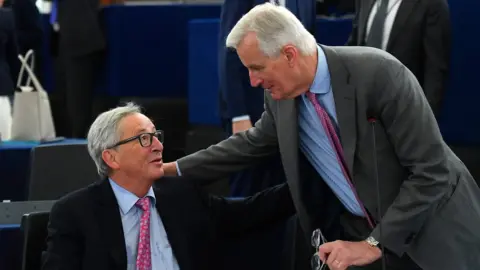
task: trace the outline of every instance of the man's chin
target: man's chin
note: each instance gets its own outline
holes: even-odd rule
[[[163,168],[159,168],[161,169],[157,169],[153,174],[152,172],[152,178],[156,179],[157,180],[163,177],[164,176],[164,172]]]
[[[282,98],[282,96],[277,94],[278,93],[272,92],[270,92],[270,95],[273,100],[281,100]]]
[[[278,95],[271,95],[272,99],[276,101],[291,99],[292,98],[286,97],[288,96]]]

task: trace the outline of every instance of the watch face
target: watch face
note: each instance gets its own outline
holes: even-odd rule
[[[374,239],[374,238],[370,236],[370,238],[369,236],[366,240],[367,243],[373,246],[376,246],[380,243]]]

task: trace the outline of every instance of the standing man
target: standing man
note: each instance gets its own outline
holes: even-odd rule
[[[34,72],[43,84],[43,73],[42,68],[43,62],[43,43],[44,33],[42,23],[42,18],[34,0],[9,0],[5,2],[5,6],[10,6],[13,12],[15,19],[15,25],[19,50],[19,54],[25,55],[29,50],[33,50],[35,53]]]
[[[353,24],[353,29],[348,44],[352,46],[366,46],[375,47],[387,51],[403,63],[416,77],[423,89],[429,103],[435,115],[438,116],[445,90],[449,71],[451,47],[451,25],[447,0],[356,0],[356,17]]]
[[[255,7],[237,23],[226,39],[227,47],[235,48],[243,64],[248,68],[252,85],[265,88],[265,111],[255,126],[206,149],[165,165],[165,174],[209,178],[220,178],[280,152],[286,176],[301,225],[308,240],[312,235],[329,242],[313,241],[312,253],[334,270],[356,269],[380,269],[384,258],[388,269],[414,270],[457,269],[480,269],[480,189],[464,165],[444,142],[431,109],[415,76],[398,60],[381,50],[363,47],[334,47],[318,45],[315,39],[288,9],[266,3]]]
[[[238,132],[244,131],[252,127],[252,124],[259,120],[263,111],[263,94],[258,87],[250,86],[248,71],[242,64],[236,52],[226,47],[225,42],[227,36],[239,19],[256,5],[268,2],[288,8],[303,24],[310,33],[314,36],[316,21],[315,6],[316,0],[225,0],[222,9],[220,21],[219,54],[220,105],[222,121],[225,131],[229,136]],[[249,168],[232,176],[230,182],[231,196],[246,196],[251,195],[267,187],[273,186],[285,181],[283,171],[278,169],[281,164],[279,156],[277,155],[255,166]],[[265,181],[252,181],[254,175],[256,179],[262,179]]]
[[[61,69],[65,74],[65,90],[61,86],[57,85],[57,90],[65,92],[65,103],[67,115],[67,122],[71,132],[66,136],[77,138],[85,138],[88,128],[93,120],[92,113],[93,92],[101,66],[104,61],[105,39],[101,29],[99,20],[100,0],[52,0],[52,12],[51,21],[54,30],[58,35],[58,39],[53,41],[58,43],[58,47]]]

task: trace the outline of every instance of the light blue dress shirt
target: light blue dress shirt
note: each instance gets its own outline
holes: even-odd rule
[[[110,179],[110,183],[118,203],[122,222],[127,254],[127,270],[136,270],[136,262],[138,241],[140,229],[140,221],[143,211],[139,207],[135,205],[140,198],[117,184]],[[172,249],[168,240],[166,232],[160,217],[156,209],[155,204],[156,199],[152,187],[146,195],[151,199],[150,214],[150,240],[151,248],[152,270],[179,270],[178,264],[173,254]]]
[[[364,216],[362,209],[357,200],[347,180],[337,159],[336,153],[326,134],[326,133],[312,103],[304,93],[298,100],[299,147],[309,161],[346,208],[352,213],[358,216]],[[335,104],[333,96],[330,77],[326,57],[322,49],[318,45],[318,63],[315,77],[311,87],[310,91],[315,94],[319,103],[326,111],[329,115],[338,132],[338,123],[336,117]]]

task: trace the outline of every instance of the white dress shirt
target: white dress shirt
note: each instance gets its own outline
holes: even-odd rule
[[[381,49],[386,50],[388,43],[392,27],[402,0],[389,0],[387,11],[387,16],[385,20],[384,30],[382,44],[382,45]],[[367,39],[373,22],[373,20],[377,12],[377,10],[381,0],[377,0],[375,4],[374,4],[372,8],[368,19],[365,40]]]

